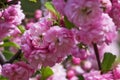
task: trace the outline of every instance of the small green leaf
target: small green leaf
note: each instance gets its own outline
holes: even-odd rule
[[[10,42],[9,38],[10,40],[10,37],[5,37],[3,40],[4,43],[9,42]],[[10,47],[9,46],[4,46],[4,50],[10,51],[9,50]],[[2,46],[1,45],[1,47],[2,47]]]
[[[60,16],[59,11],[58,13],[51,2],[46,2],[45,5],[46,8],[51,12],[58,17],[59,20],[60,18]]]
[[[14,54],[12,52],[5,50],[1,52],[3,53],[3,54],[8,61]]]
[[[104,54],[104,57],[101,65],[102,69],[102,73],[105,73],[111,69],[112,65],[115,61],[116,57],[116,55],[114,55],[111,53],[108,52]]]
[[[20,46],[16,44],[13,42],[5,42],[5,43],[0,45],[0,47],[9,47],[13,46],[19,49],[20,49]]]
[[[53,75],[53,72],[51,68],[49,67],[42,67],[41,72],[41,80],[46,80],[49,76]]]
[[[35,2],[36,4],[37,0],[30,0],[28,1]]]
[[[54,7],[51,2],[46,2],[45,5],[46,8],[50,11],[54,13],[56,13],[56,11]]]
[[[74,27],[74,24],[69,21],[66,16],[65,16],[64,20],[66,28],[70,29]]]
[[[80,79],[78,80],[85,80],[83,76],[81,75],[76,76]]]
[[[18,28],[23,34],[25,31],[25,27],[21,25],[19,25]]]

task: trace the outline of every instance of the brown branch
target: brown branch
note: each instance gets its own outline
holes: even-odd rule
[[[19,3],[17,2],[21,0],[13,0],[13,1],[6,2],[6,4],[10,5],[14,4],[18,4]]]
[[[19,51],[9,60],[4,63],[12,63],[16,60],[21,57],[21,50],[17,50]]]
[[[101,63],[99,53],[98,48],[96,43],[93,43],[94,50],[96,57],[99,69],[100,71],[101,69]]]

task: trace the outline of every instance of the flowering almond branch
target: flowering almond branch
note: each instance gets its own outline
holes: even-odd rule
[[[99,54],[98,48],[96,43],[93,43],[93,45],[96,57],[99,69],[100,71],[101,69],[101,64]]]

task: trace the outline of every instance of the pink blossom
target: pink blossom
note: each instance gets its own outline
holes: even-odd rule
[[[117,27],[118,30],[120,27],[120,13],[119,15],[120,11],[120,4],[119,0],[113,0],[112,6],[113,4],[112,9],[109,13],[110,17],[112,17],[112,18],[114,22]],[[117,14],[117,15],[116,16],[116,14]]]
[[[63,7],[65,14],[70,21],[74,23],[77,27],[85,27],[83,26],[89,23],[94,23],[96,20],[97,19],[101,16],[102,10],[100,7],[100,4],[98,0],[80,0],[82,1],[76,0],[68,0],[66,4],[65,9]]]
[[[88,57],[89,54],[89,51],[85,49],[81,49],[77,46],[74,46],[71,51],[72,55],[77,58],[81,58],[79,59],[84,60]]]
[[[110,0],[100,0],[101,6],[101,7],[103,10],[103,11],[108,13],[108,11],[109,13],[112,8],[112,4]]]
[[[33,23],[35,22],[28,22],[25,27],[27,29],[28,29],[35,24]]]
[[[92,67],[92,62],[91,62],[88,60],[84,61],[83,61],[81,66],[82,66],[83,69],[86,70],[86,71],[91,69]]]
[[[77,76],[73,76],[73,77],[68,80],[79,80]]]
[[[86,72],[85,71],[80,65],[74,65],[76,66],[71,66],[70,70],[71,69],[74,70],[76,75],[82,74]]]
[[[29,77],[31,77],[34,71],[30,66],[30,65],[27,64],[23,62],[16,62],[18,63],[10,64],[8,63],[2,66],[2,75],[8,78],[10,79],[8,80],[29,80]]]
[[[22,21],[25,17],[25,15],[24,15],[22,10],[21,9],[20,3],[18,4],[9,6],[9,7],[4,10],[3,15],[4,18],[6,22],[7,22],[17,25],[21,24]]]
[[[15,37],[14,38],[19,36],[22,32],[16,27],[15,26],[14,30],[13,30],[10,32],[11,36]]]
[[[28,30],[23,34],[22,41],[22,47],[23,51],[27,54],[24,55],[28,57],[27,55],[29,55],[27,53],[30,53],[33,47],[34,48],[42,48],[42,45],[41,46],[39,46],[40,44],[40,40],[41,41],[43,40],[41,39],[43,35],[43,33],[47,31],[49,28],[49,22],[48,24],[45,20],[45,22],[41,21],[41,22],[36,23],[30,26],[32,27],[28,28],[30,29]],[[37,41],[39,41],[39,45],[37,42]],[[44,46],[44,43],[43,45]],[[41,43],[42,44],[42,42]]]
[[[56,57],[57,56],[61,57],[59,56],[61,55],[62,56],[66,56],[64,55],[69,54],[69,51],[70,53],[72,46],[73,48],[74,42],[74,40],[73,35],[71,31],[65,28],[61,28],[57,26],[54,27],[53,27],[48,31],[47,31],[44,37],[45,41],[49,43],[49,48],[52,48],[50,49],[55,48]],[[70,43],[72,44],[69,44]]]
[[[65,0],[52,0],[52,2],[55,7],[60,13],[64,15],[64,11],[65,5],[66,4]]]
[[[37,20],[38,19],[42,17],[42,11],[40,10],[36,10],[34,16]]]
[[[69,79],[75,76],[75,71],[73,70],[68,70],[67,73],[67,78]]]
[[[58,62],[56,61],[60,58],[53,56],[53,54],[50,54],[48,53],[44,50],[36,50],[32,51],[31,54],[30,52],[28,57],[26,57],[30,64],[34,69],[38,69],[41,65],[46,66],[51,66],[56,65],[54,64]]]
[[[57,79],[62,80],[67,80],[66,76],[66,72],[62,65],[58,64],[56,64],[56,65],[52,67],[52,69],[54,73],[54,74],[47,79],[48,80],[59,80]]]
[[[10,31],[14,30],[15,26],[13,24],[1,21],[0,22],[0,40],[3,40],[1,39],[9,35]]]
[[[73,64],[78,65],[80,64],[81,60],[80,58],[73,57],[72,60]]]
[[[113,71],[114,76],[115,80],[119,80],[120,78],[120,64],[118,64],[117,67],[114,68]]]
[[[83,27],[85,28],[82,28],[78,31],[75,32],[76,36],[76,39],[79,41],[84,43],[85,44],[91,44],[93,42],[94,43],[98,43],[99,44],[104,43],[104,42],[108,44],[112,42],[116,36],[117,33],[115,24],[114,24],[112,20],[108,15],[103,13],[101,17],[102,18],[98,18],[100,19],[95,22],[96,23],[91,23],[85,26]]]
[[[7,0],[7,2],[13,1],[11,0]]]
[[[0,11],[0,17],[2,17],[2,11]]]
[[[92,71],[92,70],[88,73],[86,73],[82,76],[84,76],[85,80],[114,80],[112,74],[111,73],[101,74],[100,75],[100,71]]]
[[[114,40],[111,44],[107,45],[108,44],[103,44],[98,46],[99,51],[100,55],[99,53],[100,57],[101,60],[104,56],[105,51],[106,52],[110,52],[115,55],[118,56],[119,55],[119,51],[118,42],[117,44],[118,39],[116,40]],[[94,52],[93,51],[93,53],[94,53]]]
[[[61,28],[57,26],[52,27],[49,29],[47,29],[42,26],[41,27],[39,26],[35,26],[31,27],[29,30],[28,29],[25,33],[22,39],[22,48],[25,53],[24,54],[25,56],[28,60],[31,65],[33,64],[33,67],[37,67],[40,63],[41,64],[45,66],[52,66],[56,63],[60,62],[66,55],[70,54],[70,52],[74,44],[73,37],[73,35],[71,31],[64,28]],[[41,28],[42,27],[44,28]]]

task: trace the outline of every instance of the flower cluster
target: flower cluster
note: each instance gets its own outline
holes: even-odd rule
[[[103,4],[106,4],[105,6],[106,8],[108,7],[110,3],[107,6],[106,2],[102,0],[101,1],[97,0],[91,0],[93,1],[87,0],[81,0],[83,1],[75,0],[70,0],[68,1],[67,1],[64,8],[58,7],[62,9],[65,14],[66,17],[67,15],[68,20],[69,20],[76,25],[79,29],[80,30],[77,30],[75,35],[77,36],[78,40],[79,41],[85,43],[85,44],[98,43],[98,44],[102,42],[102,43],[105,42],[108,44],[109,43],[111,43],[112,39],[115,37],[116,33],[116,26],[113,21],[111,17],[108,15],[110,14],[104,13],[103,8],[101,8],[102,3]],[[56,5],[58,1],[54,2],[56,1],[53,0],[53,4],[55,4],[56,9],[61,10],[57,8],[59,5]],[[60,6],[62,6],[61,4]]]
[[[1,12],[0,10],[0,63],[2,68],[0,71],[0,75],[1,75],[11,80],[59,80],[57,79],[64,80],[79,80],[79,78],[86,80],[120,80],[120,64],[118,63],[113,64],[117,55],[118,59],[119,57],[116,52],[114,54],[107,52],[106,54],[105,52],[106,47],[116,40],[116,39],[120,25],[120,4],[119,0],[53,0],[45,4],[47,10],[41,11],[43,10],[36,10],[34,14],[34,18],[29,19],[25,17],[21,8],[20,1],[8,0],[5,2],[0,1],[0,3],[7,4],[7,5],[3,10],[0,5]],[[24,22],[21,21],[25,18]],[[51,71],[53,71],[53,76],[51,72]],[[16,27],[19,26],[19,29]],[[48,68],[51,67],[51,70]]]
[[[114,80],[112,74],[110,73],[105,74],[101,75],[99,71],[92,71],[89,73],[87,73],[83,75],[85,78],[85,80]]]
[[[66,55],[70,54],[70,52],[74,44],[72,31],[68,30],[68,29],[57,26],[49,27],[46,23],[43,25],[40,23],[35,23],[33,26],[24,33],[22,40],[23,41],[21,46],[22,46],[24,53],[25,57],[28,59],[29,63],[36,67],[37,67],[38,64],[41,64],[45,66],[52,66],[56,63],[60,62]],[[27,41],[26,39],[27,37]]]
[[[24,62],[19,62],[12,64],[8,63],[2,66],[2,75],[8,78],[10,79],[8,80],[29,80],[29,76],[30,78],[34,72],[34,71],[29,65]]]
[[[22,9],[21,11],[21,7],[20,2],[17,4],[9,6],[4,10],[0,11],[0,40],[6,36],[10,35],[11,30],[12,31],[14,31],[15,28],[18,28],[16,26],[20,25],[22,22],[22,21],[25,17],[25,14],[24,16]]]

